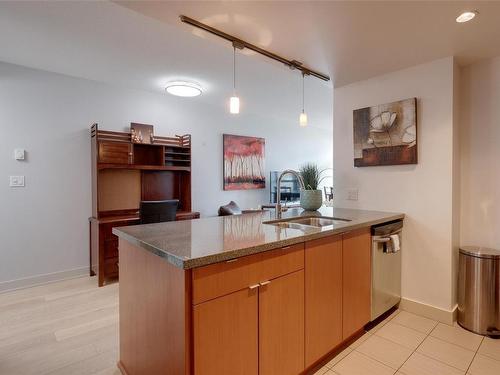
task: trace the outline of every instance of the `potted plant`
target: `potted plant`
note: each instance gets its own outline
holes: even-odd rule
[[[322,205],[323,201],[322,191],[318,189],[318,186],[324,178],[328,176],[321,177],[321,176],[325,170],[320,170],[315,163],[306,163],[300,167],[299,172],[303,180],[304,184],[304,189],[300,191],[300,203],[301,207],[305,210],[312,211],[319,209]]]

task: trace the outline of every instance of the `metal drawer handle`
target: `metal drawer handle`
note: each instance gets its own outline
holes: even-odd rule
[[[248,287],[250,288],[248,289],[252,290],[257,288],[261,285],[257,284],[255,284]]]
[[[235,259],[227,260],[226,263],[232,263],[237,261],[239,259],[237,258]]]
[[[269,280],[267,281],[262,282],[261,281],[260,286],[264,286],[269,284],[272,282]]]
[[[283,250],[285,250],[291,248],[291,246],[286,246],[284,247],[280,248]]]

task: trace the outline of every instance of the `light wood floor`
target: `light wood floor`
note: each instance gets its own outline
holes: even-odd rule
[[[71,280],[0,294],[0,375],[46,374],[57,375],[116,375],[121,374],[116,367],[118,356],[118,282],[100,289],[95,278],[79,278]]]

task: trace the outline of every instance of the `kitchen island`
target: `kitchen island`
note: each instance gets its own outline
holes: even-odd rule
[[[152,374],[261,374],[301,374],[314,369],[346,342],[358,335],[370,318],[371,251],[370,226],[402,219],[404,214],[323,207],[314,213],[290,208],[277,223],[272,210],[233,216],[115,228],[112,232],[119,237],[120,295],[120,368],[123,374],[133,375]],[[289,225],[286,220],[313,217],[337,218],[331,225]]]

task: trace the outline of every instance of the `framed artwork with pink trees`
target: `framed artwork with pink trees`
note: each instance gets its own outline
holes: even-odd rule
[[[265,155],[265,139],[261,138],[236,135],[223,134],[223,168],[224,174],[223,186],[224,190],[234,190],[265,189],[265,169],[264,165]]]

